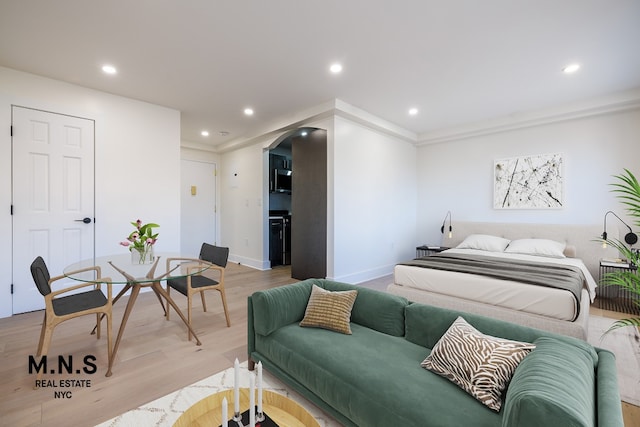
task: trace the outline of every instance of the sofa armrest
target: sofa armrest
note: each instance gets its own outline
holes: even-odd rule
[[[598,356],[594,348],[588,344],[577,340],[573,343],[550,337],[542,337],[534,341],[536,347],[520,364],[514,374],[506,394],[503,417],[503,427],[509,426],[530,427],[564,425],[562,426],[591,427],[597,425],[598,405],[596,401],[597,387],[596,376],[602,375],[597,367],[599,363]]]
[[[616,363],[614,354],[607,350],[597,349],[598,355],[598,369],[596,377],[597,390],[596,395],[598,414],[598,427],[622,427],[624,423],[622,412],[617,376]]]
[[[313,281],[305,281],[293,284],[256,292],[250,298],[249,303],[252,304],[252,318],[249,318],[249,332],[253,327],[253,332],[261,335],[266,336],[278,329],[289,324],[298,322],[303,319],[306,308],[311,292]]]

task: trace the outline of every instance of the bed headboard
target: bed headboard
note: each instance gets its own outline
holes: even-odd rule
[[[576,252],[575,257],[582,259],[596,281],[598,280],[600,258],[614,258],[618,256],[617,250],[611,248],[603,249],[600,243],[593,241],[599,238],[602,232],[602,225],[541,224],[513,223],[499,223],[456,221],[452,223],[452,236],[450,240],[446,232],[443,238],[442,246],[454,247],[460,243],[470,234],[487,234],[506,238],[511,240],[525,238],[537,238],[548,239],[566,243],[569,246],[575,247]]]

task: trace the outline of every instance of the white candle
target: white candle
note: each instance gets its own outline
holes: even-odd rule
[[[234,414],[238,414],[240,412],[239,385],[239,362],[237,358],[236,357],[234,364]]]
[[[249,427],[255,427],[255,374],[250,372],[250,391],[249,416],[250,420],[249,421]]]
[[[258,406],[257,410],[260,415],[263,412],[262,403],[263,398],[262,393],[263,388],[262,379],[262,364],[260,360],[257,365],[257,379],[258,399],[257,406]]]
[[[228,427],[228,407],[227,409],[228,403],[226,397],[222,399],[222,427]]]

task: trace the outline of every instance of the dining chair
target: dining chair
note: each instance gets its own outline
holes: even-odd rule
[[[53,290],[51,285],[57,281],[68,277],[63,275],[51,277],[46,264],[42,257],[38,256],[32,263],[30,268],[33,279],[40,293],[45,297],[45,312],[37,352],[38,357],[47,355],[50,345],[54,328],[59,324],[67,320],[81,316],[96,314],[96,335],[99,340],[101,329],[101,318],[106,316],[107,330],[107,336],[108,360],[111,361],[112,351],[112,285],[110,277],[101,277],[100,267],[90,267],[75,271],[70,274],[94,271],[92,281]],[[102,291],[101,284],[106,284],[107,290],[107,296]],[[73,292],[83,288],[92,288],[82,292]],[[42,371],[38,371],[37,379],[41,379]]]
[[[207,312],[204,292],[210,290],[215,290],[219,292],[221,297],[227,326],[231,327],[226,298],[224,283],[224,272],[227,264],[229,252],[229,248],[216,246],[203,242],[198,259],[190,258],[168,258],[166,261],[168,271],[175,266],[174,262],[189,262],[186,276],[167,279],[166,284],[167,293],[170,294],[170,290],[174,289],[187,297],[187,320],[189,325],[192,326],[192,300],[195,294],[200,293],[204,312]],[[206,276],[202,273],[214,272],[217,280]],[[166,317],[169,321],[170,307],[166,308]],[[188,339],[191,340],[191,330],[188,333]],[[190,274],[193,271],[201,271],[200,273]],[[204,271],[202,267],[208,267]]]

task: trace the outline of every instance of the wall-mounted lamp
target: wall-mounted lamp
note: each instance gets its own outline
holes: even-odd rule
[[[445,230],[445,224],[447,220],[447,218],[449,219],[448,236],[449,239],[453,238],[452,237],[452,224],[451,213],[452,212],[448,211],[443,221],[443,223],[441,227],[441,233],[444,234]]]
[[[626,223],[616,214],[612,211],[606,211],[604,218],[604,230],[601,237],[603,241],[603,248],[607,247],[606,239],[607,241],[607,233],[606,229],[607,225],[607,215],[612,214],[629,229],[629,233],[624,236],[624,240],[627,244],[631,246],[638,242],[638,237],[632,230],[630,226]]]

